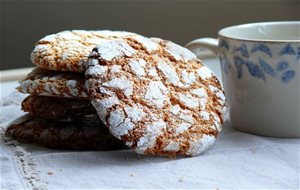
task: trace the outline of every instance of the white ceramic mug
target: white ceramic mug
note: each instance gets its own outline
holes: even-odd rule
[[[300,137],[300,58],[300,22],[295,21],[289,22],[274,22],[254,23],[228,27],[219,31],[218,35],[218,39],[206,38],[196,39],[185,46],[198,55],[200,49],[206,48],[218,55],[221,63],[223,86],[226,94],[231,124],[235,128],[242,131],[265,136],[284,137]]]

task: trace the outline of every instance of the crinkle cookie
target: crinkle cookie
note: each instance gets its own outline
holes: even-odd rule
[[[129,37],[123,40],[108,41],[97,46],[90,55],[86,72],[86,87],[90,98],[100,118],[105,124],[113,135],[124,142],[138,153],[154,155],[198,155],[212,145],[221,129],[223,121],[223,112],[225,97],[218,80],[207,67],[203,66],[200,60],[196,59],[195,55],[188,50],[172,42],[154,38],[143,44],[138,44]],[[146,50],[152,48],[151,52]]]
[[[70,31],[64,31],[54,34],[48,35],[38,41],[35,46],[31,54],[31,59],[33,63],[42,68],[51,70],[66,71],[84,72],[85,70],[84,66],[88,56],[93,48],[98,44],[111,40],[117,39],[121,39],[130,36],[135,39],[136,43],[145,43],[145,38],[136,34],[128,32],[119,31],[97,30],[93,31],[79,30],[72,30]]]
[[[100,123],[100,120],[97,114],[95,109],[92,105],[88,99],[71,99],[55,97],[38,96],[30,95],[23,100],[22,105],[22,110],[29,113],[32,116],[46,119],[62,121],[83,122],[96,123]]]
[[[15,120],[9,124],[5,134],[9,137],[20,142],[27,143],[32,143],[43,146],[56,149],[63,149],[86,150],[111,150],[120,149],[124,148],[123,142],[117,139],[110,134],[106,127],[102,126],[98,124],[74,123],[70,122],[62,122],[49,120],[45,120],[29,116],[30,115],[25,115]]]
[[[20,86],[17,88],[19,92],[26,93],[34,95],[49,96],[53,96],[69,98],[88,98],[84,84],[85,79],[83,74],[79,73],[71,72],[61,72],[41,69],[39,68],[35,68],[30,72],[24,80],[20,82]]]

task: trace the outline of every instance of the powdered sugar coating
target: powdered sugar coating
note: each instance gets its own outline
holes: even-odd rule
[[[192,73],[188,74],[186,70],[182,70],[181,74],[184,82],[186,85],[187,86],[188,86],[196,81],[196,77],[195,73]]]
[[[140,108],[136,105],[132,106],[134,107],[126,106],[124,109],[127,115],[131,120],[133,122],[135,122],[142,121],[142,120],[146,115],[146,113],[141,109],[143,108]]]
[[[186,106],[190,108],[196,108],[198,107],[200,103],[198,98],[194,97],[190,94],[188,94],[178,93],[178,101],[179,101],[185,105]]]
[[[26,93],[34,95],[53,96],[63,97],[84,98],[88,98],[84,84],[84,75],[78,73],[60,72],[45,70],[38,68],[34,68],[28,75],[24,80],[20,82],[20,86],[18,88],[19,92]]]
[[[155,43],[148,38],[147,38],[143,36],[137,35],[132,36],[130,37],[135,40],[141,44],[148,52],[151,52],[158,49],[158,45],[159,44]]]
[[[209,78],[213,76],[211,70],[206,67],[201,67],[201,68],[197,70],[198,75],[204,80]]]
[[[198,89],[194,89],[190,92],[193,94],[199,97],[207,98],[208,95],[207,94],[206,90],[203,88],[196,88]]]
[[[107,124],[107,122],[105,118],[107,111],[108,108],[110,108],[115,105],[119,104],[119,100],[116,97],[112,96],[104,99],[98,100],[96,100],[92,102],[95,108],[96,107],[99,109],[96,109],[98,114],[100,118],[103,122],[105,124]]]
[[[100,44],[102,45],[97,45],[97,47],[100,57],[106,61],[110,61],[116,58],[123,56],[130,56],[134,54],[136,50],[134,49],[125,42],[121,40],[112,41],[114,40]]]
[[[132,95],[133,91],[132,82],[124,77],[120,77],[122,78],[115,78],[110,81],[106,82],[107,83],[103,83],[103,87],[109,87],[121,90],[123,91],[124,95],[128,96]]]
[[[124,121],[117,126],[109,128],[111,133],[116,137],[119,139],[121,139],[122,136],[128,134],[128,131],[133,129],[134,127],[134,125],[127,117]]]
[[[172,57],[178,61],[182,60],[186,62],[191,60],[196,59],[196,58],[195,54],[194,54],[187,49],[180,46],[170,41],[166,43],[166,47],[167,51]]]
[[[148,75],[151,77],[157,77],[158,76],[157,71],[154,67],[151,67],[148,71]]]
[[[204,111],[200,111],[200,116],[205,120],[209,120],[210,116],[208,112]]]
[[[171,142],[166,146],[164,147],[164,151],[175,151],[175,152],[180,150],[180,147],[179,142]]]
[[[209,148],[214,142],[216,138],[213,136],[207,135],[203,135],[201,138],[195,141],[190,141],[190,146],[187,152],[188,155],[195,156],[199,154]]]
[[[165,76],[167,80],[169,80],[172,84],[180,86],[183,86],[175,69],[166,63],[161,60],[159,60],[157,67],[164,75]]]
[[[108,69],[108,68],[107,66],[95,65],[94,67],[90,67],[86,70],[85,74],[88,76],[93,76],[99,74],[101,74],[99,75],[107,73]]]
[[[187,130],[191,125],[192,124],[186,123],[182,123],[178,124],[178,127],[176,129],[176,134],[179,134]]]
[[[121,70],[121,66],[117,65],[113,65],[111,68],[111,73],[119,73]]]
[[[162,120],[158,120],[160,121],[155,121],[150,123],[146,123],[146,129],[144,135],[138,141],[136,149],[135,149],[137,153],[144,154],[147,149],[154,147],[156,143],[156,138],[164,132],[162,130],[166,128],[166,123]]]
[[[150,104],[155,106],[159,108],[162,108],[164,104],[164,103],[169,101],[169,97],[167,95],[167,89],[162,82],[158,81],[151,81],[146,92],[144,96],[144,99],[150,103]]]
[[[144,43],[137,44],[138,39],[131,37],[126,37],[126,40],[115,40],[110,47],[110,53],[105,50],[105,45],[101,44],[91,53],[86,74],[86,87],[93,104],[97,111],[100,117],[110,130],[113,135],[122,140],[139,154],[149,154],[170,155],[178,154],[195,156],[208,148],[214,141],[219,132],[218,128],[223,122],[221,109],[225,105],[218,101],[220,98],[207,86],[210,85],[217,87],[222,94],[220,85],[216,77],[188,50],[173,43],[159,39],[151,39],[152,43],[156,44],[154,49],[147,48]],[[99,101],[106,101],[112,99],[116,100],[114,104],[108,107],[99,105]],[[120,69],[117,73],[113,71],[117,64]],[[99,67],[107,67],[105,71],[98,69],[92,69]]]
[[[112,59],[114,56],[121,55],[120,53],[114,55],[109,53],[116,53],[118,52],[113,51],[109,51],[110,46],[111,47],[114,40],[125,39],[129,37],[136,39],[137,43],[142,44],[149,52],[153,51],[157,48],[157,44],[153,42],[149,39],[139,35],[133,33],[122,31],[96,30],[72,30],[70,31],[65,31],[59,32],[55,34],[51,34],[44,37],[37,42],[31,54],[31,58],[32,62],[41,68],[52,70],[67,71],[84,72],[87,59],[91,51],[96,45],[101,44],[106,44],[106,46],[102,46],[108,51],[104,54],[103,58],[108,59]],[[126,47],[122,46],[122,43],[118,43],[120,46],[120,51],[127,50],[122,53],[127,53],[126,56],[132,49],[125,49],[131,47]]]
[[[140,77],[145,76],[145,70],[144,70],[146,62],[144,62],[146,61],[142,59],[137,61],[135,60],[133,60],[129,62],[129,64],[132,70],[136,75]]]

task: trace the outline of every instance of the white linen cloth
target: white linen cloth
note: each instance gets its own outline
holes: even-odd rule
[[[67,189],[118,188],[212,188],[281,188],[286,189],[299,188],[299,151],[300,139],[282,138],[271,138],[252,135],[237,131],[225,125],[223,130],[216,142],[209,150],[197,157],[179,158],[173,159],[161,157],[151,157],[138,155],[129,150],[115,151],[62,151],[52,150],[32,145],[18,144],[9,145],[1,140],[1,189],[24,189],[28,188],[45,189]],[[4,128],[6,123],[22,114],[19,103],[24,96],[16,92],[1,100],[1,127]]]
[[[177,158],[154,157],[138,155],[131,150],[113,151],[63,151],[53,150],[32,145],[16,143],[3,137],[3,131],[1,136],[0,153],[1,164],[0,189],[92,189],[133,188],[137,189],[146,188],[154,188],[183,189],[193,188],[197,189],[204,188],[220,189],[227,188],[262,188],[299,189],[300,171],[300,139],[294,138],[274,138],[258,136],[240,132],[233,129],[227,123],[213,146],[207,151],[197,157]],[[15,92],[1,99],[0,127],[4,129],[8,122],[23,114],[20,108],[20,102],[25,96]]]

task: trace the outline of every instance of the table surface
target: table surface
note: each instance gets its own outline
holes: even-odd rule
[[[186,158],[180,157],[173,159],[162,157],[151,157],[138,155],[129,150],[115,151],[58,151],[31,145],[14,142],[4,137],[2,129],[0,149],[1,153],[1,189],[23,189],[27,188],[46,189],[58,189],[125,188],[170,188],[174,189],[181,188],[264,188],[299,189],[300,169],[300,140],[296,138],[274,138],[258,136],[240,132],[230,127],[228,120],[224,125],[223,129],[216,142],[210,149],[199,156]],[[0,127],[4,130],[8,122],[23,114],[20,108],[20,103],[25,96],[13,90],[19,84],[15,81],[1,83],[1,100]],[[216,74],[220,79],[219,63],[214,59],[204,61]]]

